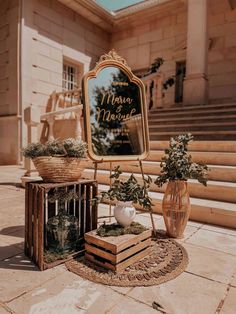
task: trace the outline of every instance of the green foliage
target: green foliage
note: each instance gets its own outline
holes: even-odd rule
[[[112,200],[122,201],[126,202],[127,201],[131,201],[135,204],[139,204],[141,206],[146,209],[150,209],[152,205],[151,199],[148,195],[148,189],[152,180],[150,176],[144,177],[144,184],[140,185],[137,180],[132,173],[129,178],[125,181],[120,180],[120,176],[122,172],[119,165],[114,169],[114,173],[110,177],[111,179],[115,179],[110,188],[107,192],[102,192],[102,198]]]
[[[79,198],[78,194],[73,190],[67,191],[66,190],[63,186],[62,188],[55,189],[53,193],[49,195],[48,200],[51,203],[55,203],[57,201],[63,202],[67,201],[71,201],[73,199],[78,200]]]
[[[58,140],[58,139],[46,142],[46,144],[38,143],[32,143],[22,150],[24,156],[32,159],[37,157],[46,156],[60,156],[69,157],[80,158],[84,158],[86,157],[87,149],[87,144],[81,140],[74,139],[72,138],[67,138],[69,139],[62,140]]]
[[[97,234],[102,237],[114,236],[118,236],[126,234],[133,234],[137,235],[147,230],[147,228],[137,222],[132,222],[130,226],[128,227],[124,227],[116,223],[106,225],[104,221],[104,224],[100,226],[97,230]]]
[[[151,65],[150,72],[153,73],[157,72],[157,71],[164,62],[163,58],[158,57],[158,59],[157,57]]]
[[[161,165],[161,174],[157,178],[154,183],[160,187],[165,183],[169,181],[182,180],[186,181],[189,179],[195,179],[205,186],[207,185],[207,175],[208,167],[205,165],[194,163],[192,160],[191,154],[190,156],[187,151],[189,142],[193,140],[193,136],[190,134],[184,134],[170,139],[169,148],[165,150],[165,155],[162,159]]]

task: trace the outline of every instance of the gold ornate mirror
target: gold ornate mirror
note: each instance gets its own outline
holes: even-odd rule
[[[113,49],[107,54],[101,57],[95,68],[84,76],[83,81],[83,103],[85,107],[85,136],[88,143],[88,154],[91,159],[98,162],[103,161],[142,160],[146,158],[149,152],[149,137],[147,123],[147,111],[146,107],[144,86],[141,80],[132,73],[125,60],[118,55]]]

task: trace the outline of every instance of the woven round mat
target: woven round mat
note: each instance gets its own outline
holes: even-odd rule
[[[183,272],[187,266],[188,262],[188,256],[186,250],[178,243],[172,239],[167,238],[159,233],[157,239],[152,239],[151,252],[148,256],[128,267],[121,272],[117,273],[107,270],[88,261],[83,257],[66,262],[66,266],[68,270],[84,278],[92,281],[98,283],[115,286],[121,286],[125,287],[132,286],[144,286],[157,285],[175,278]]]

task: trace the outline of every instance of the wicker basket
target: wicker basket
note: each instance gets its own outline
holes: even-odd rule
[[[34,162],[35,167],[45,182],[54,182],[58,183],[60,182],[77,181],[80,177],[83,170],[83,168],[79,167],[80,164],[82,160],[78,158],[64,157],[58,157],[45,156],[41,157],[37,157],[33,159],[33,164]]]

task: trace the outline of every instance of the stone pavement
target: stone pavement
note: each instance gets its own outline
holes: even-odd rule
[[[63,265],[41,272],[23,255],[24,228],[24,190],[19,185],[20,180],[23,170],[15,166],[0,166],[0,314],[12,313],[23,314],[70,314],[79,313],[100,314],[104,313],[115,314],[162,313],[185,314],[211,314],[215,313],[236,314],[236,230],[228,229],[195,222],[189,222],[185,233],[185,238],[180,241],[188,252],[190,261],[187,270],[175,279],[161,285],[152,287],[122,288],[105,286],[84,280],[76,275],[67,271]],[[137,215],[137,221],[150,226],[148,214]],[[163,230],[164,226],[162,217],[155,215],[155,221],[158,228]],[[152,308],[153,301],[161,304],[165,311],[160,312]],[[106,212],[108,207],[100,207],[100,216]]]

